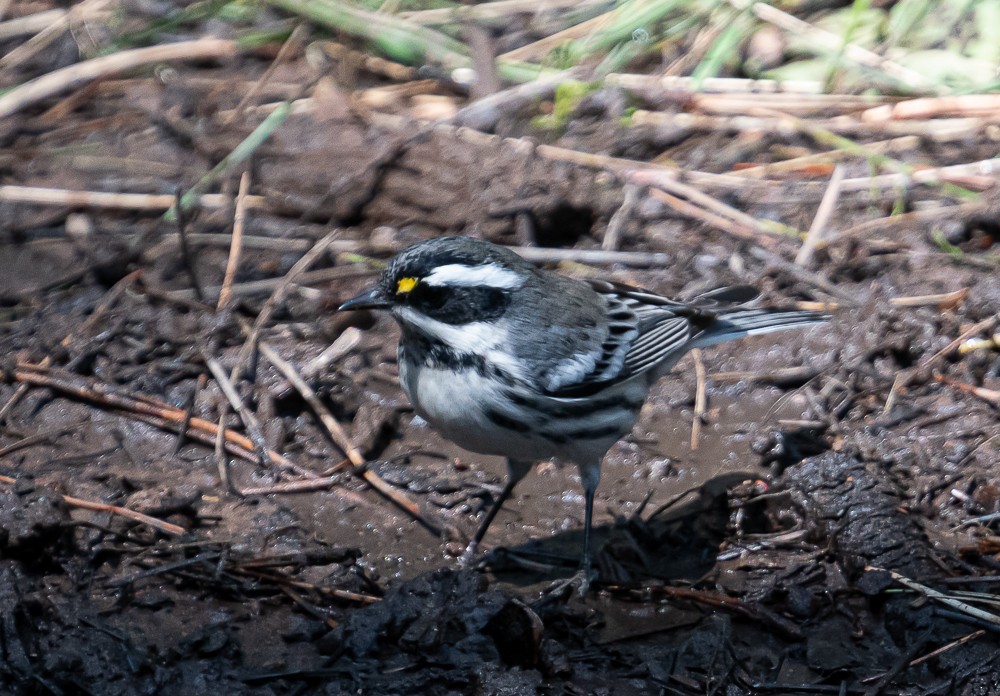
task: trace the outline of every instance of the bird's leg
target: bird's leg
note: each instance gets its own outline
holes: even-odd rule
[[[585,517],[584,546],[582,564],[582,570],[585,578],[589,578],[591,570],[591,540],[592,518],[595,490],[591,489],[585,489]]]
[[[569,580],[581,597],[587,593],[592,577],[591,552],[592,518],[595,493],[600,481],[600,468],[601,460],[586,465],[578,464],[585,496],[585,523],[583,556],[580,570]]]
[[[533,463],[507,459],[508,478],[503,488],[486,515],[460,559],[460,565],[465,568],[470,564],[481,542],[497,514],[517,484],[531,469]]]

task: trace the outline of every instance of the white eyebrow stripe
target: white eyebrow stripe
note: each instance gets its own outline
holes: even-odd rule
[[[439,266],[431,273],[422,279],[424,283],[434,286],[485,286],[501,289],[512,289],[520,287],[524,282],[523,276],[497,265],[491,263],[479,265],[451,264]]]

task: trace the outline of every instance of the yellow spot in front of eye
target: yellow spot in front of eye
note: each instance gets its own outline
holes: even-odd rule
[[[416,278],[412,277],[403,277],[397,283],[396,294],[405,294],[411,292],[418,282]]]

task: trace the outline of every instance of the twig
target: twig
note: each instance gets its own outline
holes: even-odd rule
[[[383,480],[367,467],[367,463],[338,422],[307,383],[300,377],[292,366],[282,358],[265,342],[261,340],[259,347],[262,353],[290,382],[312,409],[334,442],[347,456],[353,467],[351,472],[362,478],[370,485],[415,519],[431,529],[436,529],[423,516],[418,505],[402,492],[397,490]]]
[[[188,244],[187,233],[187,219],[181,204],[182,197],[179,188],[175,194],[175,205],[173,209],[178,212],[175,217],[179,236],[179,248],[183,267],[190,280],[195,299],[199,302],[204,302],[204,296],[198,276],[191,249]]]
[[[218,429],[216,433],[214,448],[214,456],[221,486],[225,490],[234,495],[241,497],[246,496],[245,492],[236,488],[229,474],[229,462],[226,456],[225,440],[224,436],[225,428],[225,420],[229,412],[230,402],[223,397],[217,404],[218,420]]]
[[[696,391],[690,443],[690,450],[698,450],[700,433],[707,404],[707,374],[701,350],[696,348],[690,352],[694,363],[696,378]]]
[[[750,241],[755,239],[754,229],[734,224],[722,216],[709,212],[664,191],[654,189],[649,192],[652,197],[664,203],[680,214],[693,218],[739,239]]]
[[[361,340],[362,335],[360,330],[355,327],[348,327],[336,338],[332,344],[304,367],[301,371],[303,378],[311,379],[326,369],[328,365],[339,360],[348,354]]]
[[[266,441],[261,430],[259,422],[254,414],[249,410],[222,366],[215,358],[206,357],[206,364],[214,377],[233,410],[237,413],[249,433],[261,465],[270,467],[272,463],[269,456]],[[219,431],[224,429],[220,420]]]
[[[933,589],[910,579],[894,571],[868,566],[865,571],[875,571],[886,572],[898,583],[925,596],[948,606],[963,614],[976,618],[994,626],[1000,625],[1000,616],[991,613],[972,606],[945,593]]]
[[[241,115],[247,104],[256,97],[271,78],[279,66],[283,64],[291,53],[299,49],[308,30],[308,25],[299,22],[282,45],[274,59],[262,75],[244,95],[236,106],[228,114],[221,124],[223,128],[231,125]]]
[[[216,308],[219,312],[228,305],[232,295],[232,286],[240,263],[243,246],[243,238],[247,212],[247,200],[250,183],[250,171],[246,170],[241,177],[235,208],[233,230],[229,256],[223,282],[220,289]]]
[[[985,401],[995,407],[1000,408],[1000,390],[995,390],[979,387],[952,379],[942,375],[935,375],[934,379],[939,382],[956,388],[963,392],[971,394]]]
[[[861,238],[869,238],[874,232],[886,232],[899,227],[908,227],[916,223],[927,223],[945,219],[963,219],[984,209],[983,201],[975,200],[952,206],[944,205],[940,207],[914,211],[862,222],[840,232],[836,238],[827,243],[836,244]]]
[[[806,37],[812,42],[829,50],[842,51],[844,56],[859,64],[879,70],[909,87],[915,89],[925,89],[929,87],[927,80],[920,74],[853,43],[844,44],[842,37],[814,26],[775,7],[757,2],[752,4],[752,10],[760,19],[801,37]],[[730,0],[731,4],[740,9],[745,5],[744,0]]]
[[[61,495],[62,500],[71,507],[109,513],[151,526],[167,534],[176,536],[185,534],[187,530],[182,527],[158,519],[142,513],[122,507],[109,504],[90,501],[66,495]],[[17,480],[12,477],[0,475],[0,483],[11,485],[16,484]]]
[[[569,41],[584,37],[607,24],[613,19],[613,10],[565,29],[526,45],[499,55],[499,60],[516,61],[530,61],[539,59],[545,56],[553,49]]]
[[[970,94],[966,95],[914,99],[868,109],[861,114],[862,121],[871,122],[884,122],[890,120],[938,118],[943,115],[994,117],[1000,112],[1000,94]]]
[[[0,201],[14,203],[26,203],[34,205],[47,205],[77,208],[98,208],[136,210],[163,211],[170,209],[175,203],[175,196],[167,194],[114,193],[93,191],[84,191],[25,186],[3,185],[0,189]],[[200,208],[213,209],[226,208],[232,204],[231,196],[219,194],[205,194],[198,196],[196,203]],[[246,206],[253,209],[265,207],[265,196],[247,196]]]
[[[712,92],[754,94],[789,94],[805,100],[828,100],[843,95],[825,95],[822,82],[809,80],[786,80],[786,81],[712,77],[698,80],[688,76],[664,76],[622,73],[611,73],[605,77],[605,83],[628,90],[645,92],[660,97],[671,94],[693,94],[703,92]]]
[[[296,282],[291,284],[288,288],[311,285],[360,276],[371,275],[374,270],[365,266],[356,264],[348,266],[338,266],[301,273]],[[271,293],[286,283],[286,275],[279,278],[265,279],[234,284],[231,289],[232,295],[236,297],[243,297]],[[172,301],[183,302],[192,299],[194,295],[190,288],[163,293],[163,297]],[[210,300],[216,298],[221,291],[221,286],[207,286],[205,290],[206,298]]]
[[[374,603],[380,601],[380,598],[335,588],[330,588],[295,580],[270,573],[236,567],[230,571],[238,574],[270,581],[280,585],[284,584],[293,587],[311,590],[335,598],[364,603]]]
[[[417,74],[417,69],[373,55],[367,52],[357,50],[333,41],[318,41],[314,45],[318,46],[329,58],[359,66],[370,73],[393,80],[404,81],[413,80]]]
[[[811,285],[836,298],[848,306],[859,306],[859,302],[854,296],[818,275],[784,259],[771,251],[760,248],[751,248],[750,254],[799,280]]]
[[[241,372],[249,364],[250,358],[255,350],[261,332],[275,310],[284,300],[290,289],[308,269],[328,248],[336,236],[342,233],[338,228],[330,232],[320,240],[304,255],[295,263],[278,285],[262,307],[250,330],[236,362],[237,367]]]
[[[568,8],[578,8],[582,6],[607,3],[607,0],[496,0],[475,5],[462,5],[445,8],[399,12],[399,16],[421,25],[460,24],[465,21],[476,20],[507,18],[515,14],[538,14]]]
[[[67,14],[67,10],[55,9],[40,12],[16,18],[0,23],[0,42],[20,36],[37,33],[63,20]]]
[[[853,154],[839,150],[831,150],[734,170],[732,174],[750,179],[765,179],[803,171],[807,172],[814,171],[817,166],[829,165],[831,169],[835,163],[854,156]],[[913,150],[920,146],[920,138],[916,136],[904,136],[900,137],[866,144],[868,148],[880,154]]]
[[[930,652],[911,661],[908,666],[913,667],[918,665],[932,658],[939,656],[947,651],[983,636],[987,632],[983,629],[979,629],[962,637],[952,641]]]
[[[601,245],[603,250],[610,251],[618,249],[623,228],[630,218],[639,200],[640,188],[634,185],[626,185],[624,189],[624,198],[622,204],[613,215],[605,231]]]
[[[291,107],[287,102],[283,102],[273,111],[248,135],[228,154],[194,184],[184,195],[176,206],[171,207],[163,216],[163,220],[170,221],[177,215],[177,210],[185,210],[194,206],[206,188],[221,177],[232,168],[246,160],[271,137],[274,132],[287,118],[291,112]]]
[[[806,131],[795,112],[802,112],[802,107],[795,108],[795,104],[764,100],[761,104],[748,101],[746,108],[752,113],[784,111],[785,117],[764,115],[707,115],[699,113],[669,113],[641,110],[635,111],[628,124],[633,127],[668,127],[698,131],[730,133],[752,131],[765,131],[776,134],[793,135]],[[842,136],[865,137],[881,137],[920,136],[939,142],[950,142],[966,139],[982,131],[985,124],[982,118],[959,118],[942,120],[894,121],[867,123],[847,115],[824,119],[811,119],[805,122],[808,126]],[[786,106],[792,106],[787,110],[782,109]]]
[[[0,459],[21,450],[37,445],[47,443],[63,435],[76,430],[79,426],[75,425],[35,434],[21,439],[9,445],[0,448]]]
[[[229,57],[238,54],[238,42],[222,39],[209,38],[122,51],[62,68],[24,83],[0,96],[0,118],[5,118],[45,99],[82,84],[149,64],[169,61]]]
[[[839,165],[835,168],[823,198],[804,241],[795,258],[794,262],[801,266],[808,266],[817,247],[823,240],[827,224],[835,209],[840,192],[840,185],[844,176],[844,169]]]
[[[130,414],[134,418],[148,422],[159,428],[176,431],[186,417],[185,411],[148,397],[122,394],[115,386],[91,380],[86,380],[78,375],[58,371],[35,364],[18,362],[12,375],[0,373],[0,377],[12,378],[16,382],[52,389],[57,392]],[[255,445],[248,437],[227,428],[224,435],[229,449],[249,461],[257,461],[254,455]],[[203,436],[212,439],[220,427],[214,422],[195,417],[189,419],[189,437]],[[289,470],[310,478],[318,478],[317,474],[297,464],[275,451],[268,451],[268,455],[272,461]]]
[[[7,70],[23,63],[46,48],[66,32],[74,22],[78,22],[97,15],[105,6],[109,4],[110,0],[86,0],[58,17],[54,17],[51,23],[39,29],[39,33],[23,44],[8,53],[0,59],[0,70]]]

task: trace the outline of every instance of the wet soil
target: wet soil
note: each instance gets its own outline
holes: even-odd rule
[[[501,460],[464,453],[414,415],[396,381],[396,329],[386,317],[334,314],[334,308],[376,276],[379,260],[421,238],[450,233],[552,249],[595,250],[625,199],[625,183],[612,171],[551,158],[537,148],[528,112],[501,114],[491,135],[376,118],[327,85],[312,108],[292,115],[251,161],[253,207],[233,305],[214,311],[231,243],[232,207],[192,211],[184,222],[188,251],[159,211],[102,211],[0,203],[1,356],[0,511],[0,691],[17,694],[418,694],[1000,694],[1000,636],[995,622],[901,584],[900,578],[943,592],[977,591],[996,602],[1000,363],[996,345],[957,352],[956,337],[989,338],[1000,303],[995,261],[997,187],[980,193],[981,207],[939,225],[912,223],[832,243],[805,272],[790,263],[800,243],[791,237],[741,238],[682,217],[643,190],[625,217],[618,250],[661,255],[611,264],[549,263],[563,273],[600,275],[683,298],[731,283],[753,283],[772,303],[837,302],[831,324],[796,333],[748,339],[705,350],[707,406],[696,448],[691,444],[697,382],[690,356],[652,390],[638,424],[606,457],[596,510],[599,579],[585,599],[552,588],[576,569],[584,501],[574,469],[549,462],[535,468],[494,523],[480,567],[460,571],[456,558],[504,480]],[[261,76],[269,55],[188,68],[167,81],[139,78],[109,81],[55,127],[39,108],[4,125],[4,183],[167,194],[189,186],[261,120],[254,112],[229,118],[241,95],[224,86]],[[725,173],[733,162],[763,160],[781,138],[635,131],[620,125],[621,94],[607,88],[548,139],[564,148],[630,158],[670,157],[681,166]],[[283,277],[313,243],[335,228],[336,239],[312,266],[330,274],[291,285],[263,328],[266,343],[301,371],[382,481],[418,505],[409,513],[356,476],[302,397],[267,358],[242,359],[246,333],[273,289],[252,282]],[[212,443],[139,414],[137,404],[162,403],[217,422],[224,397],[207,363],[245,369],[236,386],[260,425],[260,441],[295,466],[232,449],[221,468]],[[826,182],[792,181],[710,192],[755,217],[808,229]],[[905,159],[962,162],[995,155],[995,142],[918,143]],[[840,230],[888,213],[894,203],[861,191],[844,196],[830,224]],[[272,84],[312,85],[320,78],[304,60],[279,67]],[[955,202],[937,187],[900,192],[907,207]],[[149,514],[160,527],[80,505],[82,499]],[[329,476],[324,487],[297,493],[280,486]],[[311,368],[334,341],[350,345],[317,370]],[[960,253],[942,253],[933,232],[943,232]],[[893,303],[963,289],[963,297]],[[226,410],[226,426],[248,433],[244,420]],[[845,165],[853,176],[869,173],[861,161]],[[237,176],[219,190],[235,195]]]

